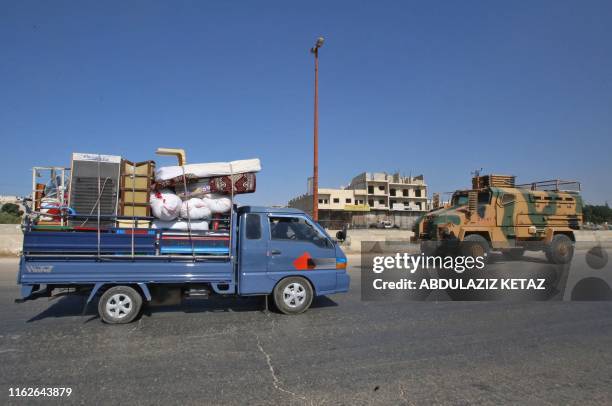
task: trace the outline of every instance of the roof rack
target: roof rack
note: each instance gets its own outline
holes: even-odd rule
[[[580,192],[581,188],[580,182],[576,181],[565,180],[557,179],[541,181],[517,185],[516,184],[516,188],[529,189],[535,191],[551,191],[574,192]]]

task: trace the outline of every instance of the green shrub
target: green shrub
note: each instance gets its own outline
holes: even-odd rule
[[[17,224],[21,223],[21,217],[10,213],[0,211],[0,224]]]

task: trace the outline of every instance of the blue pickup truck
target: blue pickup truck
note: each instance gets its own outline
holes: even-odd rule
[[[296,209],[233,206],[225,232],[208,231],[204,232],[193,231],[177,233],[170,230],[85,230],[59,231],[25,225],[23,252],[19,267],[18,282],[21,286],[21,301],[51,296],[56,292],[79,293],[87,296],[86,306],[98,297],[98,312],[103,321],[113,324],[129,323],[138,317],[144,302],[167,304],[179,302],[184,297],[206,297],[210,295],[261,296],[270,297],[279,311],[286,314],[299,314],[308,309],[314,297],[348,291],[350,279],[347,273],[347,259],[342,250],[317,223],[304,213]]]

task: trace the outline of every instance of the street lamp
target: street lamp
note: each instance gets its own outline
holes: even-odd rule
[[[319,48],[321,48],[324,42],[324,37],[319,37],[316,41],[315,45],[309,50],[314,54],[315,60],[314,59],[315,67],[315,79],[314,102],[314,151],[313,174],[313,219],[318,222],[318,54]]]

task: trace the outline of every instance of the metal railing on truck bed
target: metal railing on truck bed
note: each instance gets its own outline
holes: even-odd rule
[[[126,259],[135,260],[142,259],[165,260],[174,259],[202,261],[207,260],[226,260],[231,258],[232,250],[232,232],[235,228],[234,207],[229,215],[211,220],[222,226],[217,230],[196,230],[180,231],[169,229],[98,227],[37,226],[28,221],[24,222],[24,233],[23,254],[25,258],[87,259]],[[151,221],[151,217],[136,217],[100,215],[101,220],[114,220]],[[70,219],[80,219],[98,217],[94,215],[65,215]]]

